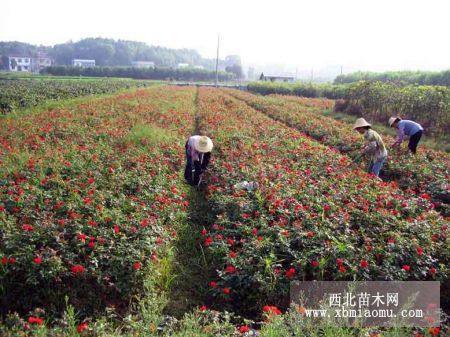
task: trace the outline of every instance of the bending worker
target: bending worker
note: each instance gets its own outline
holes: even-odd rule
[[[371,173],[378,177],[381,169],[387,158],[387,151],[382,139],[380,135],[375,131],[371,129],[371,125],[364,118],[360,118],[356,120],[353,129],[354,129],[361,134],[363,134],[365,139],[367,143],[363,150],[364,153],[375,153],[370,164],[369,171]]]
[[[201,175],[206,169],[210,160],[211,155],[211,151],[213,147],[213,143],[211,139],[206,136],[194,135],[189,138],[185,145],[186,151],[186,166],[184,176],[186,180],[189,184],[194,186],[199,184],[201,180]]]
[[[398,146],[402,143],[405,136],[409,136],[409,142],[408,147],[410,151],[414,154],[416,154],[417,146],[421,138],[423,132],[423,128],[420,124],[410,120],[403,120],[399,117],[391,117],[389,120],[389,125],[397,130],[398,137],[396,141],[392,146],[394,147]]]

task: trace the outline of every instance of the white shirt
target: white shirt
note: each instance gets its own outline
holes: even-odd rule
[[[191,136],[188,140],[188,151],[192,159],[192,161],[200,161],[201,156],[202,157],[200,152],[196,150],[195,146],[198,142],[201,137],[200,135],[193,135],[195,136]]]

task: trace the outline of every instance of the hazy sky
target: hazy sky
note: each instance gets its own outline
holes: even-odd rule
[[[116,0],[0,0],[0,40],[14,40],[47,45],[88,37],[104,37],[142,41],[155,45],[179,48],[184,47],[197,49],[204,57],[214,57],[218,32],[221,36],[221,56],[238,53],[246,64],[287,64],[304,68],[334,65],[376,70],[393,69],[439,69],[450,68],[450,0],[275,0],[220,0]]]

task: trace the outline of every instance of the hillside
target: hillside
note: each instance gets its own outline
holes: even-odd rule
[[[167,67],[174,67],[180,63],[187,63],[191,65],[203,66],[207,69],[213,70],[215,64],[214,60],[202,58],[200,54],[196,51],[191,49],[174,49],[157,46],[150,46],[143,42],[97,38],[87,38],[74,42],[70,41],[52,46],[39,46],[15,41],[13,42],[0,42],[0,56],[16,55],[25,56],[36,56],[38,52],[44,52],[55,61],[56,65],[71,65],[72,59],[78,58],[83,59],[95,59],[98,66],[129,66],[132,61],[154,61],[156,66]]]

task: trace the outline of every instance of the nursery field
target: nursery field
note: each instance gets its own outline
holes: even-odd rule
[[[2,116],[0,127],[0,277],[1,313],[0,336],[256,336],[334,336],[437,336],[446,334],[445,327],[428,329],[392,328],[376,332],[368,328],[318,328],[304,319],[302,311],[289,306],[289,283],[294,280],[436,280],[448,283],[449,160],[446,154],[423,148],[415,159],[403,154],[388,163],[381,181],[368,174],[355,156],[362,138],[350,132],[344,124],[319,115],[318,110],[332,108],[333,101],[274,96],[262,97],[227,89],[156,86],[107,97],[87,99],[82,103],[15,117]],[[212,161],[199,188],[190,187],[183,180],[185,141],[192,134],[207,134],[214,142]],[[255,182],[259,188],[250,191],[238,189],[236,185],[244,181]],[[448,308],[449,291],[442,286],[441,305]]]
[[[403,85],[387,82],[373,81],[362,81],[346,84],[335,84],[279,83],[260,82],[249,83],[247,87],[250,92],[266,95],[273,94],[315,98],[322,97],[333,99],[338,99],[335,110],[359,117],[363,114],[366,118],[387,125],[387,120],[393,115],[397,115],[420,122],[425,128],[428,136],[432,135],[449,143],[448,132],[450,128],[450,90],[447,86]]]
[[[363,139],[359,134],[352,130],[352,125],[321,115],[321,110],[332,109],[334,105],[334,101],[326,99],[313,99],[279,95],[259,96],[239,91],[230,91],[231,95],[245,102],[250,106],[281,122],[302,132],[317,141],[333,148],[359,162]],[[450,175],[450,156],[446,153],[421,146],[417,156],[411,157],[404,145],[402,150],[391,150],[387,163],[384,167],[382,174],[383,180],[396,182],[401,189],[408,193],[430,199],[435,207],[446,216],[450,216],[450,188],[449,183]],[[385,143],[389,145],[394,143],[395,139],[389,136],[383,135]],[[367,157],[365,162],[370,161]]]
[[[45,102],[66,99],[75,98],[90,95],[108,94],[127,89],[139,87],[147,87],[153,84],[150,81],[126,79],[105,78],[101,79],[91,78],[62,77],[60,78],[40,76],[28,76],[18,77],[21,75],[7,74],[0,74],[0,115],[34,107]]]

